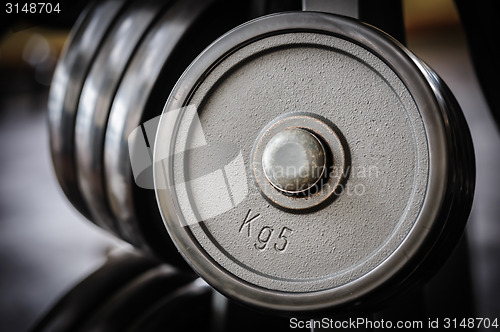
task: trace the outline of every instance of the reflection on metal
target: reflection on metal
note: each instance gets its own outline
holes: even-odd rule
[[[336,197],[344,192],[344,187],[358,184],[354,182],[346,182],[350,169],[350,156],[349,147],[342,133],[332,122],[325,118],[328,113],[326,108],[316,113],[308,112],[293,112],[280,115],[265,125],[257,136],[253,145],[251,156],[253,176],[259,190],[266,200],[277,207],[293,211],[304,211],[319,208],[332,202]],[[294,192],[286,192],[271,183],[264,168],[264,154],[273,138],[292,128],[299,128],[306,130],[320,140],[324,155],[323,165],[319,167],[313,185],[305,190]]]
[[[120,236],[124,234],[109,208],[103,181],[103,152],[105,133],[110,109],[114,99],[116,90],[120,84],[123,73],[135,51],[136,47],[144,37],[148,29],[156,17],[161,12],[162,4],[156,0],[133,2],[117,20],[109,32],[94,61],[84,83],[81,94],[76,117],[75,130],[75,155],[78,184],[94,221],[107,229]]]
[[[211,310],[212,288],[193,273],[184,273],[172,267],[133,251],[125,251],[118,254],[114,254],[99,268],[63,296],[39,322],[31,330],[35,332],[64,331],[141,331],[203,331],[211,322]]]
[[[170,85],[174,85],[174,74],[182,69],[182,61],[188,61],[196,55],[195,49],[181,52],[184,60],[180,61],[177,52],[183,48],[183,43],[189,36],[191,26],[204,17],[214,5],[215,1],[187,0],[183,1],[164,1],[167,8],[155,22],[139,45],[126,68],[110,109],[105,135],[103,153],[103,181],[110,210],[130,242],[138,238],[142,232],[140,219],[150,219],[137,204],[137,195],[154,202],[154,193],[142,192],[136,185],[142,188],[153,189],[153,180],[152,167],[148,167],[152,159],[152,148],[159,119],[153,118],[161,113],[161,107],[155,108],[152,104],[164,102],[168,96],[170,84],[165,84],[165,80],[171,81]],[[128,145],[131,132],[143,122],[142,127],[147,134],[135,137],[138,150]],[[134,174],[129,159],[129,151],[134,150],[130,155],[144,153],[140,158],[134,158],[137,163],[144,161],[145,165],[135,165],[135,169],[138,174]],[[156,220],[161,223],[161,219],[156,211],[149,211],[148,216],[156,216]],[[160,86],[164,92],[160,93],[154,91]],[[149,162],[147,157],[150,152]]]
[[[76,175],[76,164],[74,158],[74,129],[80,95],[88,72],[104,39],[113,21],[125,5],[127,1],[115,0],[110,0],[103,2],[96,3],[94,7],[89,7],[85,12],[81,14],[77,23],[70,36],[54,74],[49,97],[48,108],[49,129],[52,159],[57,178],[65,194],[78,211],[88,218],[92,218],[78,186]]]
[[[321,142],[313,133],[301,128],[290,128],[276,134],[267,144],[263,152],[262,159],[262,166],[266,177],[271,184],[279,190],[284,192],[293,194],[306,192],[318,183],[325,173],[326,163],[326,152]]]

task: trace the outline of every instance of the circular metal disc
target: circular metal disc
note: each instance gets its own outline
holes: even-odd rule
[[[127,252],[125,251],[112,254],[104,265],[91,274],[61,298],[40,321],[36,325],[33,331],[74,331],[98,308],[104,303],[116,292],[138,276],[148,270],[158,266],[160,262],[140,255],[135,252]]]
[[[451,143],[453,130],[445,119],[447,108],[440,100],[444,87],[427,76],[432,72],[400,45],[378,31],[353,20],[332,15],[315,13],[286,13],[261,18],[241,26],[222,37],[197,58],[181,78],[166,104],[155,143],[154,175],[158,202],[167,228],[180,251],[198,273],[222,293],[249,304],[280,311],[309,311],[353,304],[389,284],[400,287],[415,270],[421,266],[440,238],[452,204],[449,198],[451,184],[456,199],[468,174],[457,173],[452,163],[456,151]],[[276,118],[288,112],[307,112],[328,119],[341,131],[350,154],[349,176],[337,198],[318,209],[305,213],[287,212],[270,205],[255,182],[250,161],[254,143],[260,132]]]
[[[48,113],[50,139],[52,158],[57,178],[65,194],[78,211],[88,218],[90,217],[87,207],[83,199],[76,180],[74,154],[74,128],[79,98],[84,81],[97,51],[109,28],[120,11],[127,1],[111,0],[97,3],[82,14],[72,31],[55,71],[49,96]]]
[[[109,113],[116,91],[125,70],[137,46],[155,18],[160,14],[163,3],[156,0],[134,1],[118,19],[99,51],[84,84],[79,102],[75,128],[75,152],[78,184],[95,223],[117,234],[121,234],[113,217],[109,211],[102,177],[103,169],[102,162],[105,131]]]
[[[122,235],[124,239],[138,246],[144,246],[144,241],[141,236],[141,228],[138,224],[141,215],[147,215],[148,211],[135,211],[134,194],[135,186],[131,165],[135,167],[137,184],[147,189],[153,189],[152,172],[152,152],[146,142],[153,144],[156,131],[157,120],[153,120],[144,124],[146,114],[152,113],[145,108],[150,98],[156,98],[150,94],[160,79],[161,72],[165,70],[167,75],[172,73],[172,66],[176,65],[173,53],[179,46],[190,27],[199,16],[203,14],[213,1],[188,0],[175,2],[154,25],[142,42],[127,68],[116,94],[110,112],[105,135],[104,148],[104,171],[105,187],[111,210],[122,230]],[[157,115],[161,114],[159,109]],[[134,135],[130,135],[135,130]]]
[[[146,312],[142,315],[135,318],[137,319],[127,327],[127,331],[136,331],[140,332],[153,331],[205,331],[208,327],[213,326],[214,312],[212,299],[213,289],[199,277],[190,283],[176,289],[172,292],[164,295],[166,296],[155,304]]]
[[[165,265],[161,265],[143,273],[131,281],[102,304],[98,310],[83,324],[79,327],[78,331],[94,331],[102,329],[106,331],[124,331],[139,317],[167,296],[196,279],[195,274],[187,275],[181,273],[170,266]]]

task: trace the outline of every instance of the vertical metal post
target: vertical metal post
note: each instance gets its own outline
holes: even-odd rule
[[[355,18],[359,18],[359,0],[302,0],[302,11],[316,11],[320,12],[331,13]]]

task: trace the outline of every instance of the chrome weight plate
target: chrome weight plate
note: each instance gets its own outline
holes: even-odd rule
[[[155,141],[154,174],[157,199],[167,229],[182,255],[206,281],[223,294],[250,305],[282,312],[301,312],[352,307],[362,303],[375,303],[415,283],[447,256],[462,232],[470,210],[474,185],[474,155],[469,131],[454,98],[435,73],[397,42],[378,30],[352,19],[328,14],[303,12],[278,14],[257,19],[238,27],[216,41],[195,60],[182,76],[166,103]],[[309,153],[312,146],[317,146],[316,153]],[[309,172],[323,167],[323,172]]]
[[[133,252],[120,251],[116,253],[112,253],[104,265],[91,274],[62,297],[36,325],[32,330],[33,332],[54,331],[74,331],[83,323],[112,295],[138,276],[149,270],[158,266],[160,262]]]
[[[108,298],[138,276],[149,270],[158,266],[160,262],[141,255],[136,252],[128,252],[125,251],[111,254],[105,264],[87,277],[62,297],[36,325],[32,330],[33,332],[54,331],[74,331],[93,314],[95,310],[108,300]]]
[[[88,218],[91,216],[83,199],[76,180],[74,154],[74,128],[79,98],[85,78],[98,50],[110,27],[126,3],[126,1],[116,0],[110,0],[103,2],[97,2],[81,14],[67,42],[55,71],[50,90],[48,108],[48,115],[50,142],[52,158],[57,178],[65,194],[78,211]]]
[[[194,22],[212,5],[214,1],[187,0],[189,1],[175,1],[155,24],[141,43],[126,70],[117,91],[110,111],[105,134],[103,159],[105,188],[111,211],[122,229],[122,237],[129,242],[140,247],[145,247],[145,241],[139,221],[140,217],[135,209],[134,191],[136,187],[132,173],[131,162],[129,151],[129,136],[133,130],[137,129],[141,139],[144,139],[140,125],[149,120],[148,115],[152,117],[161,114],[161,109],[157,110],[155,114],[145,107],[150,99],[157,97],[150,94],[157,83],[161,83],[161,73],[173,76],[179,65],[174,53]],[[143,183],[138,179],[138,184],[147,189],[152,189],[152,171],[148,175],[149,183]],[[151,130],[149,142],[153,143],[155,130]],[[194,59],[195,55],[184,52],[183,56]],[[171,78],[171,87],[178,76]],[[142,211],[139,215],[148,215],[148,211]],[[149,160],[148,151],[143,151]]]
[[[138,247],[146,248],[169,262],[178,266],[185,263],[176,250],[164,227],[156,202],[153,184],[152,167],[152,150],[157,124],[168,94],[182,73],[197,55],[216,38],[248,19],[246,9],[248,1],[233,2],[221,1],[190,0],[188,1],[174,1],[150,30],[137,49],[126,70],[115,95],[107,124],[104,145],[104,184],[111,211],[117,220],[118,226],[122,228],[122,238]],[[234,13],[229,17],[225,17],[228,11]]]
[[[109,211],[102,176],[103,169],[102,161],[105,131],[109,113],[116,91],[125,70],[138,45],[157,16],[161,14],[161,10],[165,3],[157,0],[141,0],[132,2],[118,19],[100,49],[93,63],[82,90],[79,102],[75,128],[75,155],[78,184],[95,223],[120,236],[120,231],[113,217]]]
[[[134,321],[177,290],[191,283],[197,277],[193,274],[188,275],[182,273],[168,265],[161,265],[153,269],[148,270],[131,281],[121,289],[107,299],[86,322],[78,327],[75,331],[105,331],[109,332],[116,331],[124,331],[134,323]]]
[[[212,302],[213,289],[200,278],[198,278],[193,281],[172,291],[171,293],[165,294],[164,298],[153,305],[142,315],[137,317],[135,321],[129,324],[125,330],[129,332],[166,331],[214,331],[213,327],[213,309],[211,308]]]

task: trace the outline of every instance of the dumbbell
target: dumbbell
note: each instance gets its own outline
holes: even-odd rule
[[[363,306],[375,306],[429,278],[452,251],[461,236],[471,208],[475,176],[474,153],[469,130],[456,100],[437,74],[396,40],[362,21],[337,14],[349,14],[358,1],[349,2],[346,11],[333,13],[324,1],[304,1],[304,11],[279,12],[264,17],[258,1],[187,1],[140,1],[95,3],[82,17],[56,71],[49,104],[52,155],[58,179],[71,202],[92,221],[130,243],[180,267],[177,250],[192,269],[223,295],[247,305],[276,313],[347,312]]]
[[[167,229],[182,255],[196,272],[221,293],[247,305],[280,313],[344,312],[365,306],[375,306],[425,280],[442,264],[460,238],[471,208],[475,172],[473,147],[467,124],[453,95],[436,73],[398,42],[379,30],[351,18],[329,14],[303,11],[277,14],[259,18],[239,26],[216,41],[201,54],[182,75],[165,106],[156,137],[154,173],[157,199]]]
[[[119,251],[111,254],[107,261],[99,268],[88,276],[57,301],[47,314],[41,318],[31,330],[35,332],[64,331],[154,331],[166,327],[173,331],[183,331],[188,328],[201,330],[206,327],[212,319],[210,306],[212,289],[192,273],[184,273],[134,251]],[[189,315],[196,315],[197,320],[189,319]]]

